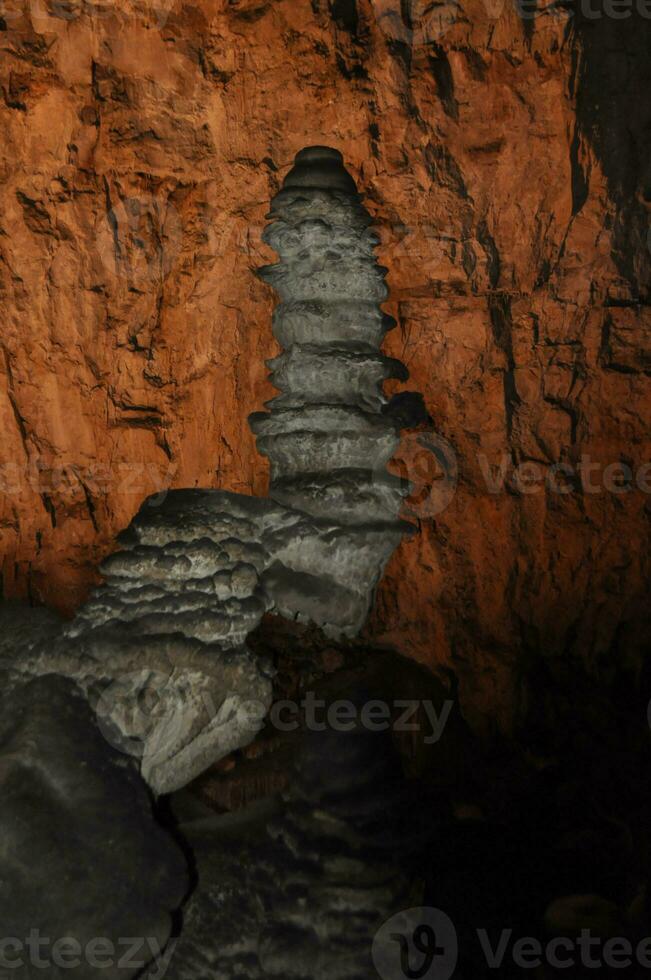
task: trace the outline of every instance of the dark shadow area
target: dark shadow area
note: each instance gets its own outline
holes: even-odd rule
[[[584,2],[575,5],[571,31],[575,62],[574,81],[579,132],[590,142],[604,170],[617,211],[614,229],[614,257],[623,277],[630,283],[633,297],[648,303],[651,263],[649,236],[651,205],[651,14],[633,0],[629,6],[594,0],[589,4]],[[583,174],[574,181],[575,186],[585,182],[587,175]],[[621,19],[608,15],[614,10]]]

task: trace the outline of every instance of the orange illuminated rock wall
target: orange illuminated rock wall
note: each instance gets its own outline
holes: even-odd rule
[[[650,315],[648,230],[651,195],[648,50],[651,21],[637,11],[628,19],[588,17],[541,4],[517,10],[512,0],[468,0],[441,6],[392,0],[121,0],[3,0],[0,4],[0,203],[0,366],[2,582],[5,596],[28,596],[71,613],[96,579],[95,567],[147,495],[170,487],[213,486],[264,494],[268,475],[246,420],[272,394],[263,360],[277,353],[269,325],[275,297],[253,271],[275,257],[260,240],[268,205],[299,148],[321,142],[340,149],[378,223],[397,325],[384,349],[409,365],[411,389],[423,391],[432,421],[424,432],[408,434],[398,464],[417,484],[412,510],[420,532],[393,556],[367,634],[431,666],[450,666],[459,674],[465,714],[477,726],[507,728],[532,696],[528,675],[536,660],[575,656],[607,676],[618,666],[636,669],[645,639],[648,568]],[[431,445],[436,444],[456,476],[455,491],[446,493]]]

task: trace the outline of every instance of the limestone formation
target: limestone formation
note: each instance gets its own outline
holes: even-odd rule
[[[256,627],[269,604],[258,581],[270,558],[261,541],[259,517],[264,501],[216,491],[189,490],[169,493],[161,503],[156,497],[145,503],[129,528],[119,538],[120,548],[102,564],[105,581],[66,629],[66,638],[92,669],[82,681],[109,736],[124,749],[140,756],[143,776],[158,794],[180,788],[218,759],[250,741],[259,730],[271,702],[270,667],[256,660],[245,646],[246,636]]]
[[[382,390],[384,379],[407,377],[403,365],[379,352],[382,338],[394,322],[379,309],[387,294],[383,269],[375,262],[372,224],[339,152],[319,146],[302,151],[272,205],[273,222],[264,236],[280,255],[280,264],[262,270],[262,276],[275,285],[283,300],[274,317],[275,332],[287,350],[271,364],[273,380],[283,391],[271,404],[271,412],[251,418],[260,450],[271,458],[271,495],[266,500],[214,490],[178,490],[148,499],[101,568],[105,580],[52,644],[36,644],[19,668],[34,674],[56,672],[74,679],[89,698],[109,740],[140,760],[142,774],[156,794],[179,789],[220,758],[252,741],[271,703],[270,669],[246,649],[246,639],[268,609],[302,622],[313,622],[330,634],[353,636],[362,628],[385,562],[408,527],[397,517],[406,487],[385,468],[397,445],[401,423]]]
[[[269,560],[259,519],[266,501],[215,491],[192,490],[171,492],[162,502],[156,497],[146,501],[130,527],[119,538],[120,548],[101,566],[106,580],[66,626],[53,617],[12,606],[1,608],[0,666],[30,676],[57,674],[74,680],[94,708],[107,741],[138,760],[143,776],[155,794],[168,793],[184,786],[214,762],[254,739],[272,701],[271,666],[248,650],[244,641],[269,606],[258,580]]]
[[[384,335],[395,323],[379,306],[388,297],[384,268],[377,264],[374,252],[378,239],[339,151],[317,146],[302,150],[272,203],[271,222],[262,237],[279,254],[280,263],[260,269],[260,276],[274,287],[282,300],[274,315],[274,333],[285,350],[270,363],[272,381],[282,392],[268,404],[271,412],[254,414],[250,419],[260,450],[271,462],[270,497],[305,517],[293,535],[280,544],[276,556],[284,567],[300,574],[293,592],[285,574],[267,582],[281,613],[312,619],[328,630],[355,635],[364,622],[383,567],[408,526],[397,517],[407,487],[385,469],[399,442],[399,424],[389,410],[382,383],[389,378],[407,379],[407,372],[403,364],[379,352]]]
[[[281,263],[260,273],[279,290],[283,302],[274,316],[275,332],[287,350],[271,364],[273,381],[283,393],[271,403],[271,412],[252,417],[259,447],[272,460],[271,498],[259,499],[217,491],[174,491],[146,503],[101,569],[106,579],[64,632],[90,671],[73,666],[69,672],[82,683],[109,734],[121,747],[140,756],[143,776],[157,793],[179,788],[216,760],[250,741],[261,725],[271,699],[269,671],[246,651],[245,640],[268,608],[304,622],[314,622],[329,633],[355,635],[363,625],[384,564],[407,527],[397,516],[406,487],[386,472],[386,464],[397,446],[400,424],[381,388],[387,377],[406,378],[404,366],[380,353],[381,339],[394,322],[379,309],[387,294],[383,269],[375,262],[371,220],[337,151],[315,146],[300,153],[271,209],[274,220],[264,236],[280,255]]]
[[[385,352],[405,362],[439,433],[456,452],[461,474],[453,501],[443,512],[421,512],[418,542],[395,553],[383,577],[367,635],[434,669],[445,664],[459,672],[463,712],[477,730],[509,729],[530,701],[525,676],[534,653],[554,658],[570,654],[601,674],[603,661],[642,663],[650,643],[648,527],[649,358],[651,349],[651,251],[648,246],[651,144],[647,97],[651,23],[644,0],[619,4],[628,17],[613,20],[611,3],[434,3],[429,0],[191,0],[13,1],[0,4],[8,30],[0,30],[1,202],[0,322],[3,326],[0,486],[3,593],[75,613],[94,582],[97,555],[106,553],[142,498],[164,487],[217,485],[252,494],[265,493],[266,466],[243,435],[243,419],[273,394],[258,364],[273,354],[271,289],[251,278],[254,267],[275,260],[261,253],[259,230],[270,199],[299,149],[323,141],[339,148],[381,227],[380,261],[390,269],[391,311],[400,325],[386,335]],[[400,451],[400,464],[413,481],[436,472],[428,451]],[[632,468],[631,492],[608,492],[599,475],[621,461]],[[521,462],[541,471],[533,493],[518,489],[515,477]],[[586,457],[600,466],[588,479],[600,492],[583,492],[577,469]]]
[[[388,736],[366,732],[338,733],[311,733],[280,813],[270,820],[263,811],[265,825],[256,831],[245,817],[239,833],[231,818],[213,821],[209,827],[186,828],[196,859],[199,884],[184,912],[184,929],[170,964],[169,980],[222,980],[274,978],[301,980],[366,980],[372,975],[371,950],[374,933],[389,916],[409,904],[409,885],[396,844],[396,819],[404,802],[404,784]]]

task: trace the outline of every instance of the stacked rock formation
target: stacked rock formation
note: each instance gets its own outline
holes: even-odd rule
[[[131,623],[137,633],[151,635],[175,632],[227,649],[240,647],[248,634],[258,623],[267,605],[259,589],[259,574],[268,562],[268,556],[260,543],[258,525],[246,505],[257,501],[217,491],[190,491],[172,492],[159,507],[151,500],[143,507],[130,526],[118,539],[122,550],[113,553],[100,567],[106,582],[82,609],[67,633],[71,636],[112,625],[121,628]]]
[[[270,363],[272,381],[283,392],[269,403],[270,412],[250,417],[260,451],[271,459],[271,498],[306,517],[275,557],[287,568],[301,575],[304,596],[286,596],[286,575],[270,588],[281,612],[315,620],[325,628],[354,635],[365,621],[373,592],[387,560],[409,526],[397,519],[406,487],[387,473],[386,465],[398,445],[400,425],[388,411],[382,384],[387,378],[407,378],[405,366],[379,352],[383,337],[395,322],[379,308],[388,295],[384,268],[378,265],[373,250],[378,241],[370,226],[372,221],[337,150],[313,146],[300,152],[278,195],[273,199],[269,226],[262,237],[279,255],[280,263],[261,269],[259,275],[276,289],[282,300],[274,315],[274,332],[285,351]],[[313,596],[321,598],[321,607],[315,616]]]
[[[272,699],[271,665],[253,655],[245,645],[246,636],[256,627],[270,603],[260,585],[260,575],[270,559],[263,543],[264,528],[259,516],[268,509],[268,501],[216,491],[181,490],[147,500],[129,528],[119,536],[120,548],[102,564],[105,581],[67,626],[53,616],[37,616],[17,607],[2,610],[6,626],[0,641],[0,665],[26,676],[57,674],[74,680],[94,709],[108,742],[139,760],[141,774],[156,794],[169,793],[187,784],[217,760],[251,741],[260,729]]]
[[[218,491],[172,491],[161,503],[155,498],[145,503],[127,531],[118,538],[122,549],[111,555],[102,565],[105,581],[64,632],[84,662],[93,664],[91,696],[108,735],[126,750],[142,756],[142,774],[156,792],[168,792],[182,786],[217,759],[254,738],[271,703],[270,672],[247,649],[244,642],[269,605],[259,585],[260,574],[269,561],[261,540],[258,515],[265,502]]]
[[[313,733],[308,739],[282,819],[269,829],[279,848],[280,864],[285,872],[276,889],[260,941],[259,955],[263,976],[282,978],[292,975],[303,980],[364,980],[372,974],[371,953],[374,935],[387,918],[409,905],[411,882],[403,870],[404,828],[399,821],[406,798],[399,759],[393,750],[390,736],[360,731],[346,735],[339,732]]]
[[[337,151],[314,146],[300,153],[272,207],[273,222],[264,237],[279,253],[281,262],[260,272],[280,292],[282,302],[274,317],[275,334],[287,350],[271,363],[272,377],[283,393],[271,403],[271,412],[251,417],[260,450],[271,458],[271,497],[260,499],[219,491],[181,490],[150,498],[119,540],[120,548],[101,566],[105,581],[53,644],[36,644],[17,669],[33,673],[60,673],[75,680],[92,703],[109,740],[140,759],[142,774],[156,794],[179,789],[220,758],[253,740],[272,701],[270,669],[248,651],[245,639],[271,607],[283,616],[316,624],[330,634],[354,636],[363,626],[384,564],[409,526],[396,518],[407,487],[385,470],[399,440],[400,422],[381,390],[385,378],[407,376],[402,364],[380,354],[381,339],[394,322],[378,305],[386,298],[385,270],[376,264],[371,220]]]
[[[366,980],[374,974],[370,958],[374,934],[386,919],[409,904],[409,878],[403,873],[397,840],[404,830],[398,831],[396,822],[405,798],[404,782],[388,736],[366,732],[342,733],[311,733],[280,814],[255,837],[247,821],[238,835],[229,817],[188,835],[196,857],[199,885],[183,914],[184,928],[167,974],[173,980],[222,980],[272,978],[305,980]]]

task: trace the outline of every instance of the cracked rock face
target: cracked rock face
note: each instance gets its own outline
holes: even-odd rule
[[[282,301],[274,313],[273,332],[286,349],[269,363],[272,382],[282,393],[268,403],[269,413],[256,413],[250,419],[261,452],[269,458],[271,467],[270,497],[305,516],[303,522],[275,553],[284,567],[299,574],[295,585],[285,588],[286,571],[269,586],[280,611],[314,621],[328,631],[355,635],[365,622],[375,589],[386,562],[408,526],[397,518],[407,487],[400,481],[385,470],[398,445],[400,427],[387,408],[383,384],[389,378],[405,380],[409,374],[402,363],[381,353],[379,344],[394,322],[379,306],[388,297],[384,270],[376,261],[374,250],[379,240],[370,227],[372,222],[338,151],[317,145],[301,151],[272,204],[264,239],[278,254],[280,263],[261,269],[259,275],[276,289]],[[309,584],[303,600],[297,588],[302,575]]]
[[[378,228],[396,329],[386,333],[385,353],[405,363],[438,432],[455,451],[460,473],[454,498],[434,516],[421,508],[417,541],[399,547],[388,564],[368,628],[368,637],[432,667],[448,665],[459,671],[463,711],[475,728],[509,728],[531,696],[522,680],[532,659],[570,655],[599,674],[603,661],[640,663],[649,644],[648,623],[648,492],[613,493],[603,488],[604,469],[622,459],[637,471],[649,460],[649,222],[651,139],[648,116],[650,21],[631,8],[630,18],[588,17],[562,4],[540,4],[523,18],[510,2],[456,1],[448,24],[432,2],[294,0],[174,3],[169,0],[110,0],[100,3],[3,3],[7,30],[0,31],[0,117],[5,149],[0,155],[0,311],[3,329],[0,365],[2,582],[5,596],[34,598],[72,616],[97,582],[97,567],[146,495],[172,487],[217,486],[264,496],[269,473],[245,419],[274,395],[262,363],[280,353],[268,327],[275,299],[254,269],[277,260],[260,239],[268,206],[301,147],[326,142],[341,150]],[[286,302],[275,332],[282,349],[320,341],[326,311],[319,302]],[[337,340],[381,343],[388,318],[363,303],[340,307]],[[544,481],[556,465],[576,467],[583,456],[596,464],[596,492],[548,493]],[[541,474],[538,493],[524,493],[514,482],[512,462],[531,461]],[[407,477],[436,475],[429,451],[402,454]]]

